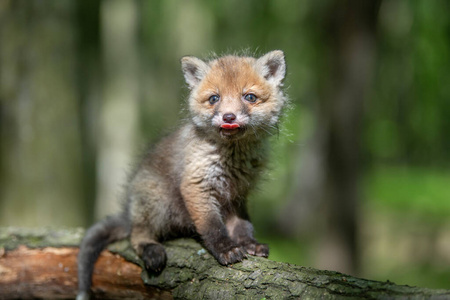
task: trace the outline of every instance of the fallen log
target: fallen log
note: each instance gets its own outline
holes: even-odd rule
[[[227,267],[220,266],[209,253],[192,239],[179,239],[165,243],[168,257],[167,268],[158,276],[150,276],[140,268],[142,263],[126,241],[115,243],[102,252],[94,270],[92,291],[95,298],[114,299],[285,299],[343,299],[354,298],[377,299],[450,299],[450,290],[437,290],[399,285],[389,282],[381,282],[357,278],[336,272],[325,271],[272,261],[263,258],[251,257],[240,263]],[[28,299],[39,298],[54,299],[75,298],[77,283],[76,257],[78,253],[78,245],[84,233],[81,229],[56,230],[46,229],[0,228],[0,299]]]

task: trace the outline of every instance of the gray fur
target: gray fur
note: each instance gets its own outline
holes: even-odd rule
[[[78,255],[78,283],[80,292],[76,299],[86,299],[91,283],[94,264],[102,250],[109,244],[115,241],[126,238],[129,234],[130,224],[126,215],[117,215],[115,216],[111,216],[97,223],[88,230],[85,235],[80,246],[80,251]]]
[[[132,245],[145,264],[148,272],[159,272],[164,267],[166,259],[164,250],[159,243],[167,239],[182,236],[200,235],[204,245],[220,263],[225,265],[242,260],[248,254],[268,257],[268,245],[260,244],[253,238],[253,228],[246,209],[246,197],[254,187],[266,161],[267,137],[276,130],[280,115],[286,101],[281,88],[285,72],[284,54],[280,51],[272,51],[258,59],[247,57],[225,57],[206,62],[194,57],[182,58],[182,68],[191,92],[189,99],[190,120],[171,135],[165,138],[146,154],[130,181],[127,190],[127,201],[122,214],[108,218],[92,226],[87,232],[80,247],[78,266],[80,299],[86,299],[89,294],[94,263],[103,248],[113,241],[129,237]],[[257,82],[265,84],[266,98],[253,106],[241,99],[247,83],[242,83],[226,72],[238,72],[240,67],[246,67]],[[229,81],[232,87],[213,108],[202,97],[201,90],[203,81],[214,82],[208,75],[219,71],[224,73],[218,75]],[[224,113],[233,113],[240,127],[237,131],[222,129]],[[215,89],[221,94],[221,79]]]

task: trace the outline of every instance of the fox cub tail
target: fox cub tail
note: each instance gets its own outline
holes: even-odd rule
[[[130,227],[126,217],[122,214],[111,216],[95,224],[87,230],[80,246],[80,250],[78,256],[78,284],[79,288],[76,300],[82,300],[89,299],[89,292],[91,284],[93,268],[96,260],[101,252],[108,244],[125,238],[129,235]]]

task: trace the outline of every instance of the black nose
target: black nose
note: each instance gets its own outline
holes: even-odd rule
[[[235,117],[237,116],[232,113],[226,113],[228,114],[224,114],[223,117],[223,121],[227,123],[233,123],[233,121],[237,118]]]

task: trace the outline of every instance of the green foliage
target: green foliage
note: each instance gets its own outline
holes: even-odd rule
[[[448,12],[450,5],[448,1],[384,1],[380,10],[379,23],[377,71],[372,95],[367,105],[368,117],[366,121],[367,127],[365,140],[367,150],[375,160],[405,162],[433,165],[449,162],[450,144],[448,133],[450,126],[450,89],[448,83],[450,79],[450,41],[448,34],[450,27]]]
[[[449,271],[445,262],[449,259],[447,242],[450,231],[448,219],[450,212],[450,193],[448,186],[450,179],[450,172],[446,170],[412,167],[379,166],[378,164],[366,177],[364,188],[366,201],[362,204],[364,218],[361,222],[362,232],[362,251],[364,276],[374,279],[381,280],[388,278],[398,284],[405,284],[438,288],[449,288]]]
[[[448,187],[450,180],[450,171],[445,171],[420,168],[396,167],[381,167],[374,170],[369,176],[367,180],[367,185],[366,196],[371,201],[379,204],[404,213],[412,212],[427,216],[431,219],[437,218],[440,220],[448,218],[450,214],[450,190]]]

